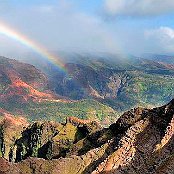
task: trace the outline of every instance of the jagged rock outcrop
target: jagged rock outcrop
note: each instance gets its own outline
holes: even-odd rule
[[[1,156],[4,157],[0,159],[0,173],[7,174],[15,173],[28,174],[36,173],[61,174],[113,174],[135,174],[139,173],[150,174],[160,174],[165,173],[170,174],[174,173],[174,99],[168,104],[158,108],[150,109],[136,108],[124,113],[118,120],[107,128],[102,128],[100,124],[94,121],[82,120],[72,117],[68,118],[65,124],[50,122],[37,122],[29,125],[23,122],[22,123],[25,127],[17,128],[17,125],[13,125],[13,131],[18,131],[20,135],[15,137],[15,141],[11,141],[7,142],[5,136],[11,137],[12,131],[7,131],[12,125],[5,127],[4,123],[8,124],[8,120],[3,121],[1,124],[1,129],[3,126],[3,131],[1,131],[0,138]]]

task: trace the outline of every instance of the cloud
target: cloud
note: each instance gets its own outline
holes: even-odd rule
[[[148,29],[145,33],[145,35],[148,37],[155,37],[160,40],[164,41],[165,40],[173,40],[174,38],[174,29],[173,29],[169,27],[165,27],[163,26],[157,29],[153,29],[148,31]]]
[[[172,0],[105,0],[104,3],[104,8],[107,15],[113,16],[117,15],[132,16],[153,16],[165,14],[172,13],[174,12],[174,1]]]
[[[101,51],[114,52],[118,52],[118,46],[116,41],[113,36],[114,34],[100,18],[91,14],[88,14],[82,11],[76,9],[72,4],[65,0],[60,1],[55,3],[43,3],[38,5],[22,6],[9,7],[10,10],[6,13],[0,11],[0,20],[4,21],[14,29],[41,44],[49,50],[53,50],[78,51],[90,51],[97,52]],[[4,50],[3,51],[9,52],[13,48],[8,46],[15,43],[10,38],[5,41],[0,39],[0,45],[8,45],[7,46],[3,46]],[[21,45],[22,50],[27,49]],[[16,52],[21,50],[16,48]]]
[[[156,53],[163,52],[174,52],[174,28],[166,27],[155,28],[157,23],[165,26],[167,22],[160,21],[153,18],[148,18],[148,20],[134,20],[131,18],[127,18],[123,20],[112,20],[108,22],[102,19],[100,15],[85,10],[80,6],[77,7],[73,2],[68,0],[53,1],[42,0],[40,4],[31,3],[14,5],[3,3],[3,9],[7,10],[0,10],[0,19],[6,23],[13,29],[42,45],[49,50],[59,51],[59,50],[71,52],[99,52],[122,53],[141,54],[139,53],[150,52]],[[163,2],[160,0],[137,0],[139,1],[131,0],[119,0],[109,1],[109,0],[105,2],[105,7],[110,10],[110,14],[114,15],[118,14],[131,15],[137,14],[136,10],[144,1],[144,6],[150,6],[152,3],[154,8],[150,7],[148,15],[152,12],[150,11],[156,7],[152,2],[161,2],[155,10],[160,11],[160,6]],[[0,54],[7,55],[4,53],[11,53],[12,57],[16,53],[20,56],[20,52],[28,52],[33,51],[10,38],[0,35]],[[139,9],[139,14],[146,14]],[[130,5],[135,4],[136,1],[138,5],[130,7]],[[169,0],[165,0],[165,4],[169,4]],[[117,2],[117,6],[115,8],[115,2]],[[167,19],[171,16],[168,16],[164,19]],[[127,11],[123,9],[127,7]],[[1,0],[0,2],[0,8],[1,6]]]
[[[174,29],[169,27],[162,26],[162,27],[156,29],[146,30],[144,34],[145,34],[146,41],[150,43],[150,45],[160,52],[173,53],[174,51]]]

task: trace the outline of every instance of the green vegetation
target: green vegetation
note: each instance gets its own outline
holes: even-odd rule
[[[109,56],[103,58],[99,57],[97,58],[91,57],[85,57],[81,56],[77,57],[77,66],[72,65],[71,68],[72,73],[70,74],[71,78],[71,81],[67,83],[63,83],[63,86],[58,86],[56,92],[59,94],[59,91],[65,91],[59,95],[65,95],[73,99],[80,98],[84,98],[93,97],[103,103],[113,108],[119,112],[123,112],[137,106],[149,107],[153,107],[162,105],[170,101],[174,96],[174,68],[164,63],[152,61],[145,59],[133,57]],[[97,92],[103,99],[90,95],[92,94],[87,92],[81,93],[77,93],[80,91],[84,91],[89,86]],[[77,83],[77,88],[73,88],[73,93],[77,94],[73,96],[70,84],[74,87]],[[75,73],[77,68],[79,74]],[[62,82],[59,82],[60,85]],[[100,117],[100,114],[97,116]]]
[[[30,121],[43,120],[65,121],[66,117],[73,116],[84,119],[96,119],[106,124],[114,120],[123,112],[137,106],[150,107],[158,106],[168,102],[174,97],[174,68],[170,66],[156,62],[144,59],[124,57],[123,58],[118,55],[117,58],[111,57],[106,58],[98,57],[95,58],[91,57],[85,57],[77,56],[76,60],[72,60],[77,64],[71,63],[66,67],[71,70],[69,73],[63,74],[54,67],[50,68],[46,66],[47,75],[51,80],[49,86],[47,83],[47,79],[44,74],[43,74],[33,66],[25,64],[12,60],[4,58],[0,58],[0,67],[2,66],[0,73],[0,94],[7,95],[7,98],[1,97],[0,108],[4,109],[10,112],[14,115],[22,115],[27,117]],[[78,101],[74,102],[65,103],[53,101],[35,102],[25,98],[25,95],[30,95],[30,90],[25,87],[19,89],[17,88],[8,88],[11,83],[9,75],[3,67],[10,67],[16,74],[16,78],[22,79],[25,82],[39,91],[45,90],[48,86],[59,95]],[[15,94],[15,90],[19,90],[19,93]],[[11,89],[13,95],[9,95]],[[117,112],[117,114],[115,113],[114,108]]]
[[[30,121],[39,120],[48,120],[61,121],[59,122],[65,121],[66,117],[71,116],[75,116],[79,118],[86,119],[97,119],[101,121],[102,121],[106,118],[112,120],[112,119],[116,119],[116,113],[113,109],[94,100],[83,100],[76,102],[69,103],[55,102],[46,102],[34,103],[36,102],[21,103],[17,102],[13,97],[13,100],[9,101],[7,102],[9,103],[0,103],[0,107],[5,109],[14,114],[17,115],[21,113],[27,117]]]
[[[128,83],[124,86],[119,95],[115,104],[115,108],[120,107],[122,111],[123,110],[126,110],[136,106],[141,106],[145,107],[152,106],[158,106],[168,102],[173,98],[174,94],[174,78],[173,76],[165,75],[161,75],[157,74],[153,75],[154,74],[148,74],[140,72],[136,72],[136,74],[131,72],[128,73],[132,76]],[[111,106],[114,103],[110,103]]]

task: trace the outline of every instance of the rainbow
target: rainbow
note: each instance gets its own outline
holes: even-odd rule
[[[4,35],[10,38],[15,40],[20,43],[32,49],[43,57],[50,61],[54,64],[56,65],[64,71],[65,71],[64,64],[59,60],[61,59],[51,53],[45,48],[39,44],[34,41],[30,39],[24,35],[12,29],[7,25],[1,22],[0,23],[0,34]]]

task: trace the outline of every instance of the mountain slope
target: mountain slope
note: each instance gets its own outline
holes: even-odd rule
[[[171,64],[174,65],[174,56],[172,55],[166,55],[152,54],[143,54],[142,57],[146,59],[151,60],[158,62],[162,62],[167,64]]]
[[[65,96],[73,100],[91,98],[110,106],[121,113],[136,106],[144,106],[149,107],[154,106],[159,106],[168,102],[173,98],[174,85],[174,67],[172,64],[172,56],[162,56],[158,55],[154,59],[152,55],[141,56],[145,58],[136,57],[131,55],[124,55],[103,53],[93,54],[85,53],[81,54],[60,52],[62,53],[57,53],[65,64],[66,68],[66,73],[62,72],[56,65],[39,58],[35,59],[31,56],[25,61],[33,64],[47,74],[49,81],[49,85],[50,89],[59,95]]]
[[[115,119],[115,111],[111,108],[100,103],[94,100],[87,100],[79,101],[71,100],[65,97],[56,94],[52,92],[49,88],[48,80],[45,74],[44,74],[33,66],[28,64],[22,63],[18,61],[1,57],[0,58],[0,107],[1,111],[5,111],[9,112],[13,115],[22,115],[29,119],[30,121],[35,120],[54,120],[61,121],[65,120],[67,116],[76,116],[80,118],[85,118],[102,120],[106,123],[108,121],[112,118]]]
[[[21,173],[29,173],[67,174],[73,173],[82,174],[92,173],[93,174],[109,174],[124,173],[131,174],[138,173],[151,174],[174,173],[174,141],[173,137],[174,133],[174,99],[168,104],[158,108],[150,109],[137,108],[126,112],[114,123],[109,126],[109,128],[103,128],[99,123],[91,121],[77,119],[73,117],[67,119],[66,123],[62,124],[53,122],[37,122],[29,125],[24,121],[13,121],[13,118],[6,118],[1,123],[1,149],[1,156],[4,157],[0,159],[0,171],[6,174],[22,172]],[[6,161],[7,158],[11,162]]]
[[[65,59],[66,64],[65,66],[68,73],[64,74],[58,69],[53,65],[48,64],[46,67],[44,63],[45,71],[49,77],[49,81],[51,89],[60,95],[66,96],[70,98],[75,100],[80,99],[92,98],[110,106],[118,111],[125,111],[131,108],[139,105],[142,106],[148,106],[161,105],[169,101],[173,98],[174,94],[174,67],[173,65],[141,58],[133,57],[124,57],[120,55],[109,55],[95,56],[86,54],[88,55],[69,55],[70,58]],[[42,67],[42,64],[38,65],[38,66]]]
[[[5,101],[10,99],[16,96],[20,96],[23,100],[33,99],[46,98],[53,98],[53,95],[42,92],[44,90],[48,89],[48,80],[45,75],[38,70],[33,66],[28,64],[21,63],[17,61],[11,59],[3,58],[5,57],[0,57],[0,87],[0,99],[1,101]]]

